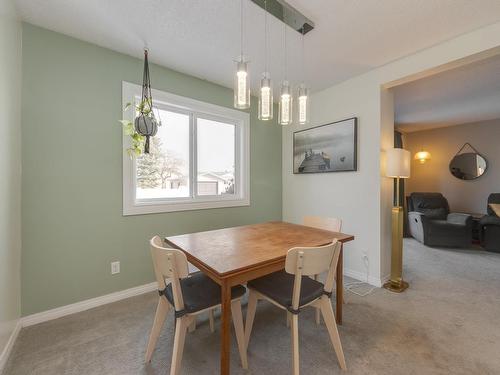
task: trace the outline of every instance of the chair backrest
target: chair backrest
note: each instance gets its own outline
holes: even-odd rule
[[[313,227],[334,232],[340,232],[342,227],[342,220],[338,218],[333,218],[317,216],[305,216],[303,220],[303,224],[307,226]]]
[[[166,284],[165,279],[170,279],[172,285],[172,289],[175,308],[178,311],[185,309],[179,279],[185,278],[189,275],[188,264],[186,256],[183,252],[177,249],[167,248],[163,247],[163,242],[159,236],[155,236],[150,241],[152,258],[153,262],[154,270],[158,285],[158,289],[162,291],[166,289]]]
[[[298,247],[290,249],[287,254],[285,266],[285,272],[295,275],[294,286],[292,300],[292,307],[298,310],[300,299],[300,293],[302,276],[313,276],[328,271],[327,277],[324,286],[324,290],[329,293],[332,291],[333,287],[335,273],[340,253],[341,243],[336,240],[327,245],[318,247]]]
[[[410,194],[408,209],[408,211],[414,211],[422,213],[432,218],[437,219],[445,219],[450,211],[448,202],[444,196],[440,193],[415,192]]]

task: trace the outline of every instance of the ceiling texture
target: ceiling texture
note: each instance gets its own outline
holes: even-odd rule
[[[484,121],[500,118],[500,56],[496,56],[406,84],[394,88],[395,120],[398,129],[404,132],[410,132],[454,125]]]
[[[18,11],[23,19],[27,22],[142,59],[142,48],[149,46],[151,62],[228,87],[233,86],[233,60],[239,53],[240,29],[239,0],[17,0]],[[288,0],[289,4],[296,8],[315,23],[316,28],[305,36],[306,64],[305,80],[313,91],[320,90],[446,40],[500,20],[500,0]],[[249,0],[245,0],[245,53],[251,60],[250,71],[253,91],[257,88],[264,65],[264,11]],[[269,17],[269,68],[276,90],[283,77],[283,24],[274,17]],[[295,85],[302,79],[301,66],[301,35],[288,27],[288,52],[289,80]]]

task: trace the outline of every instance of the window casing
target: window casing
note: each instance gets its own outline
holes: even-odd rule
[[[123,135],[123,215],[131,215],[240,206],[248,206],[250,202],[249,177],[250,166],[249,141],[250,137],[249,114],[244,112],[203,102],[153,89],[154,102],[163,124],[156,137],[156,144],[169,159],[173,153],[179,161],[179,167],[168,169],[170,178],[158,177],[161,187],[148,188],[148,171],[144,156],[137,158],[131,158],[126,151],[130,144],[129,136]],[[141,86],[123,81],[122,88],[123,107],[128,103],[138,103],[141,95]],[[133,106],[124,112],[124,119],[133,120],[135,115]],[[175,127],[169,132],[169,125],[175,122]],[[229,143],[234,138],[234,144]]]

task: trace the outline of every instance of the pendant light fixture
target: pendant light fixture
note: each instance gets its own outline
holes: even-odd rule
[[[234,107],[238,109],[246,109],[250,108],[250,86],[248,66],[248,62],[243,53],[244,31],[244,0],[240,0],[240,56],[235,60],[236,66],[236,70],[234,82]]]
[[[292,121],[292,101],[293,99],[291,91],[289,82],[287,79],[287,39],[286,37],[287,27],[285,23],[283,23],[283,36],[284,64],[284,79],[281,85],[279,102],[278,123],[281,125],[290,125]]]
[[[300,125],[305,125],[309,123],[310,102],[309,99],[309,90],[305,83],[305,58],[304,35],[304,27],[302,30],[302,73],[303,79],[301,84],[298,90],[298,121]]]
[[[263,73],[260,86],[259,99],[258,117],[260,120],[267,121],[273,119],[273,98],[272,83],[268,69],[268,39],[267,4],[267,0],[264,0],[265,20],[265,32],[264,30],[265,38],[265,72]]]
[[[422,149],[422,150],[416,153],[414,157],[414,159],[419,161],[421,163],[419,164],[424,164],[429,160],[431,159],[431,155],[428,151],[424,151],[424,149]]]

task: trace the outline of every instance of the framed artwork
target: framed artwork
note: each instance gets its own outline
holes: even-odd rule
[[[348,119],[294,132],[293,137],[293,170],[294,174],[320,173],[332,172],[357,171],[357,117]]]

